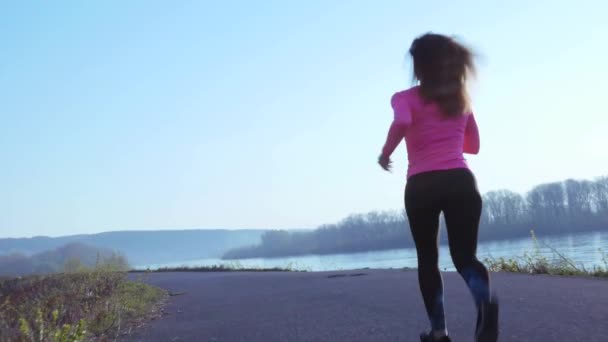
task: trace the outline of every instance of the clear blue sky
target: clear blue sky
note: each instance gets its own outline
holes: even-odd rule
[[[337,221],[351,213],[401,208],[407,156],[402,145],[395,153],[395,172],[383,173],[375,163],[392,116],[389,100],[393,92],[410,86],[410,69],[405,54],[412,38],[427,31],[459,35],[480,53],[479,77],[472,90],[482,139],[481,155],[469,158],[483,192],[505,188],[523,192],[540,183],[572,178],[592,178],[608,173],[608,114],[606,98],[608,25],[604,18],[608,5],[603,1],[316,1],[103,1],[3,2],[0,6],[0,236],[59,235],[129,229],[239,228],[306,228]]]

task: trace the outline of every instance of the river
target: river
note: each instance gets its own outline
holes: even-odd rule
[[[398,249],[357,253],[322,255],[310,255],[274,258],[259,258],[232,260],[223,260],[215,258],[200,259],[161,264],[139,265],[139,269],[155,269],[160,267],[230,265],[237,267],[253,267],[264,268],[277,267],[290,268],[296,270],[319,271],[358,269],[365,268],[393,268],[416,267],[416,253],[414,248]],[[551,249],[555,249],[579,266],[583,265],[587,268],[598,266],[606,267],[606,258],[608,254],[608,231],[572,235],[554,236],[545,238],[539,237],[540,253],[550,258],[559,258]],[[535,247],[533,238],[518,239],[486,242],[480,243],[478,247],[478,256],[480,260],[487,258],[518,258],[523,256],[525,252],[534,253]],[[440,269],[449,271],[454,270],[448,247],[441,245],[440,250]]]

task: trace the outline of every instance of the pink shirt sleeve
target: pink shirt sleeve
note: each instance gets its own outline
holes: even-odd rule
[[[465,130],[464,141],[463,152],[469,154],[478,154],[480,149],[480,138],[479,134],[478,127],[473,114],[469,114],[467,120]]]
[[[407,128],[411,123],[412,119],[411,111],[407,99],[403,93],[398,93],[392,96],[391,103],[394,113],[394,118],[389,130],[386,141],[382,150],[382,155],[389,158],[399,144],[404,139]]]

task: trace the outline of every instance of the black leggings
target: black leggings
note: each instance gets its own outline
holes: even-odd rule
[[[454,265],[469,287],[479,310],[481,303],[489,300],[489,276],[487,270],[476,256],[478,229],[482,206],[482,200],[477,188],[475,177],[468,169],[450,169],[452,170],[425,172],[408,178],[405,194],[405,206],[412,234],[417,250],[419,283],[425,305],[433,330],[446,330],[443,302],[443,283],[438,264],[438,234],[440,213],[443,212],[446,222],[450,251]]]

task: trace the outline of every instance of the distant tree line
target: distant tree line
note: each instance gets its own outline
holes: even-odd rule
[[[483,210],[480,225],[480,240],[494,240],[518,238],[529,236],[531,229],[540,236],[608,230],[608,177],[600,177],[594,181],[569,179],[563,182],[546,183],[535,187],[524,196],[508,190],[491,191],[483,196]],[[352,215],[336,224],[323,225],[312,231],[302,232],[291,232],[283,230],[268,231],[262,235],[260,244],[233,249],[224,254],[223,259],[262,257],[272,257],[296,255],[345,253],[400,248],[413,246],[406,215],[402,212],[376,212]],[[447,241],[446,234],[442,234],[441,241]]]

